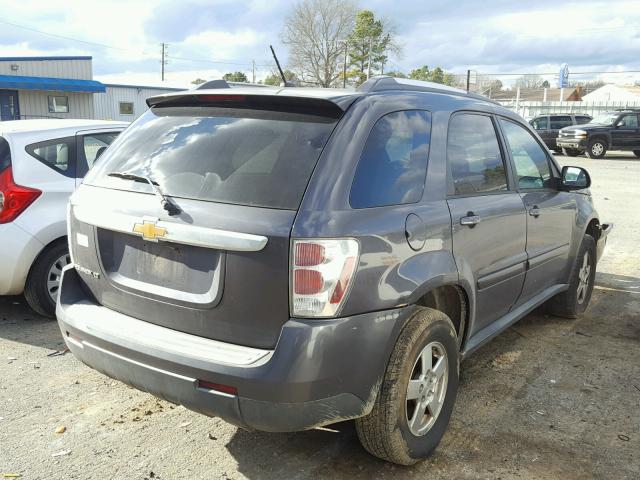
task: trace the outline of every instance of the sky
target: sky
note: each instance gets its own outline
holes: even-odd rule
[[[187,87],[194,78],[214,79],[229,71],[243,70],[251,81],[253,77],[252,62],[256,64],[256,81],[271,73],[274,67],[269,48],[272,43],[283,65],[287,65],[287,48],[280,41],[283,22],[294,0],[155,0],[69,0],[62,2],[47,0],[0,0],[0,56],[63,55],[93,55],[94,78],[103,82],[160,85],[160,43],[168,43],[167,85]],[[541,73],[552,82],[562,63],[568,63],[573,80],[598,78],[619,83],[640,82],[640,74],[614,73],[640,69],[640,0],[635,1],[489,0],[371,0],[357,3],[360,8],[370,9],[393,25],[403,54],[390,59],[388,68],[405,72],[424,64],[460,74],[471,68],[481,74],[496,74],[507,85],[516,73]],[[579,74],[579,72],[604,72],[608,74]]]

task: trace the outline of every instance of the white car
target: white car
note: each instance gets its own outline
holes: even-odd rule
[[[0,295],[15,295],[23,293],[30,306],[38,313],[48,316],[54,315],[61,269],[69,262],[66,233],[66,214],[68,198],[97,159],[128,123],[108,121],[44,119],[0,122]]]

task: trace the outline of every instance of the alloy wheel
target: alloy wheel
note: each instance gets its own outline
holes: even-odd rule
[[[591,273],[591,266],[590,261],[589,252],[585,252],[583,259],[582,265],[578,273],[579,281],[577,289],[577,296],[576,296],[578,304],[582,304],[586,299],[590,281]]]
[[[597,142],[592,145],[591,150],[592,154],[595,156],[601,156],[604,151],[604,145],[601,143]]]
[[[416,436],[423,436],[429,431],[436,421],[444,403],[447,387],[449,366],[446,351],[443,345],[438,342],[430,342],[420,353],[414,363],[407,389],[406,400],[406,417],[411,433]]]
[[[57,259],[52,265],[49,270],[47,276],[47,291],[50,297],[54,303],[57,301],[59,286],[62,273],[62,269],[71,262],[69,254],[65,254]]]

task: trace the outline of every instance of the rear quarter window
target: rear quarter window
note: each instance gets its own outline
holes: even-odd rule
[[[0,171],[3,171],[11,165],[11,155],[10,148],[8,142],[5,138],[0,136]]]
[[[42,163],[61,174],[71,178],[75,177],[75,156],[76,148],[75,137],[65,137],[27,145],[25,148],[28,154]]]
[[[573,122],[570,116],[551,116],[550,119],[550,128],[553,129],[560,129],[573,124]]]
[[[365,208],[412,203],[418,202],[422,197],[425,181],[431,129],[431,114],[426,111],[411,110],[391,113],[384,116],[376,122],[367,140],[357,166],[350,193],[350,203],[353,208]]]

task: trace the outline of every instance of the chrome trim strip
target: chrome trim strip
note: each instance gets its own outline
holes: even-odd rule
[[[165,237],[159,237],[155,240],[229,251],[261,251],[266,245],[269,239],[264,236],[231,231],[208,228],[173,222],[155,221],[156,227],[166,229]],[[131,215],[74,205],[73,210],[74,217],[81,222],[97,227],[138,236],[133,230],[135,224],[149,219]]]

